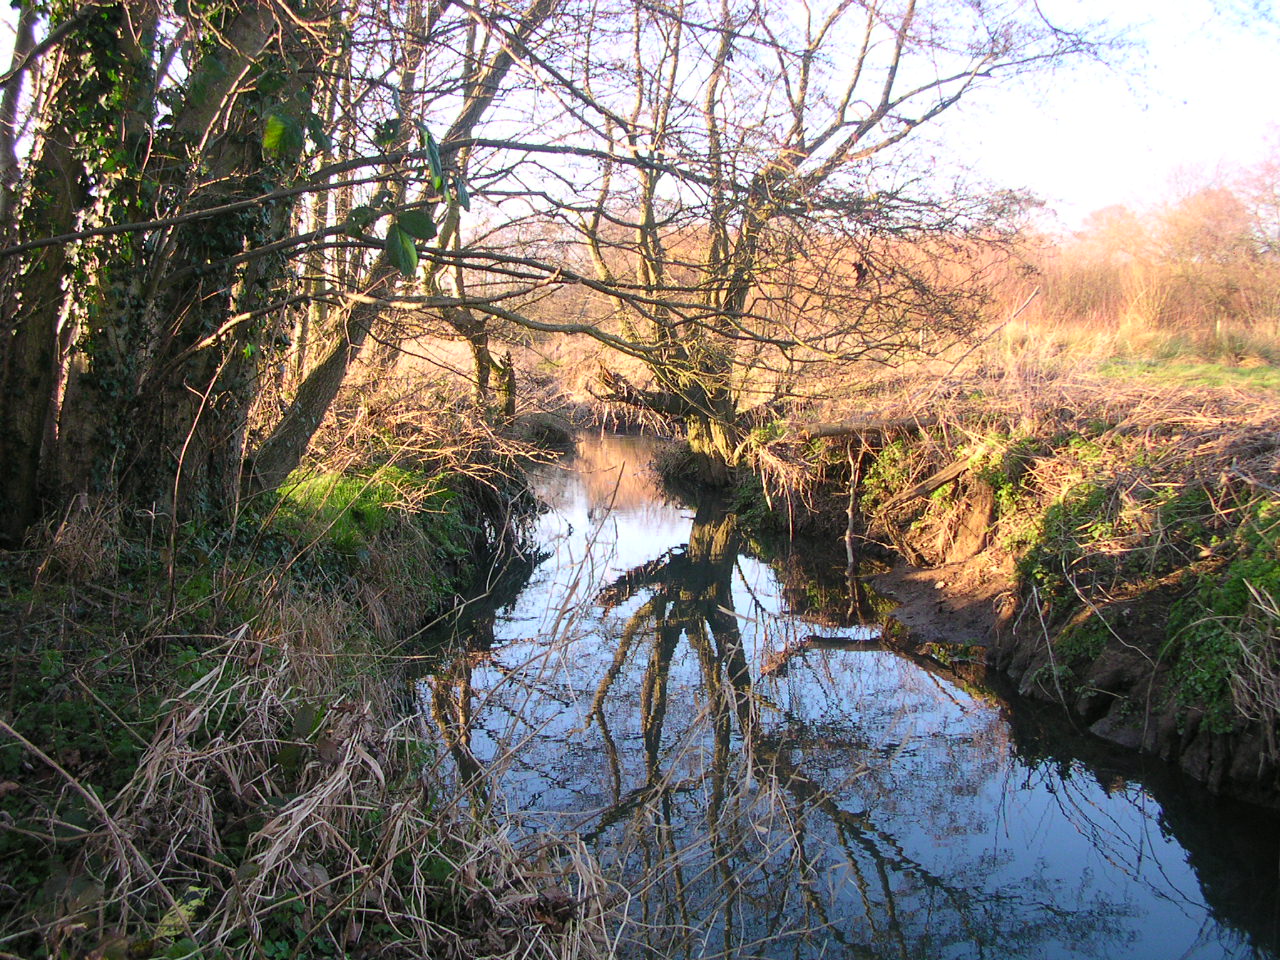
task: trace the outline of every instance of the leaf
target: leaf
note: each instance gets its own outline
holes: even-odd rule
[[[263,136],[263,150],[268,156],[277,157],[297,154],[301,151],[306,139],[302,130],[294,117],[275,111],[267,115]]]
[[[380,214],[372,207],[367,205],[360,205],[353,208],[349,213],[343,228],[348,235],[359,239],[364,238],[364,231],[379,218]]]
[[[421,211],[404,211],[397,217],[397,225],[405,232],[417,239],[427,241],[433,239],[437,234],[437,228],[432,218],[428,213]]]
[[[454,192],[459,206],[466,211],[470,211],[471,207],[470,199],[470,195],[464,180],[461,176],[456,176],[454,182]]]
[[[348,215],[347,222],[349,225],[357,229],[363,229],[368,226],[377,219],[378,215],[372,206],[360,205],[353,208]]]
[[[288,126],[280,115],[273,112],[268,115],[263,136],[263,149],[270,154],[278,154],[282,147]]]
[[[308,133],[318,149],[327,153],[332,149],[333,144],[332,139],[325,130],[322,118],[313,112],[308,115],[307,122]]]
[[[402,121],[401,117],[395,116],[380,123],[375,130],[374,140],[378,145],[386,147],[392,145],[400,132]]]
[[[443,166],[437,143],[428,129],[425,133],[425,145],[428,163],[431,174],[431,181],[433,189],[439,193],[443,191],[444,183]]]
[[[389,260],[404,276],[412,278],[415,274],[418,262],[418,252],[412,237],[398,226],[393,224],[388,231],[385,243],[385,250]]]
[[[238,881],[245,882],[251,881],[262,873],[262,868],[256,861],[245,861],[238,866],[235,872],[235,876]]]
[[[209,887],[190,886],[182,896],[176,899],[174,904],[161,919],[155,931],[155,936],[159,939],[176,937],[189,927],[196,913],[204,904],[209,892]]]
[[[342,743],[330,737],[322,737],[316,743],[317,751],[322,762],[329,764],[337,764],[343,757],[345,752]]]

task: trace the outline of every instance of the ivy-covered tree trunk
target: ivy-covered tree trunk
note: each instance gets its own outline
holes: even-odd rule
[[[70,234],[91,205],[101,208],[123,177],[110,171],[128,168],[139,132],[135,107],[139,89],[148,76],[146,54],[134,39],[146,40],[152,22],[142,3],[103,4],[87,16],[72,4],[60,4],[52,11],[51,24],[55,27],[72,16],[82,21],[66,38],[48,69],[53,93],[42,118],[18,222],[17,239],[27,242]],[[41,487],[56,486],[55,451],[48,447],[56,406],[55,387],[59,365],[59,327],[85,298],[85,290],[72,282],[71,272],[84,266],[85,247],[58,242],[32,251],[11,274],[5,300],[12,312],[3,330],[3,370],[0,381],[0,498],[7,506],[0,521],[0,539],[16,543],[40,513]]]
[[[281,201],[197,217],[151,233],[101,267],[102,276],[116,281],[102,284],[86,322],[64,402],[64,482],[73,489],[109,485],[127,501],[177,516],[230,511],[237,500],[248,413],[257,392],[264,310],[272,298],[283,261],[254,251],[288,234],[290,205]],[[309,101],[307,86],[324,50],[324,11],[313,8],[308,31],[281,31],[269,5],[248,4],[221,10],[214,45],[198,60],[186,85],[186,98],[162,144],[163,162],[144,176],[168,212],[190,217],[268,193],[296,156],[264,148],[263,118],[275,110],[306,113]]]

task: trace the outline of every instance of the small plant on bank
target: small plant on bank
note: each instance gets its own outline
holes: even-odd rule
[[[878,452],[865,474],[861,484],[862,492],[859,503],[864,512],[871,512],[881,503],[900,491],[909,483],[911,476],[911,459],[906,440],[898,439],[886,445]]]
[[[1173,606],[1170,617],[1171,638],[1166,654],[1174,659],[1179,701],[1205,710],[1205,723],[1215,732],[1225,732],[1234,726],[1238,716],[1261,715],[1277,687],[1268,694],[1258,682],[1271,671],[1280,642],[1275,620],[1268,615],[1280,590],[1280,504],[1274,501],[1255,501],[1242,508],[1245,518],[1233,537],[1233,555],[1224,567],[1201,574],[1189,596]]]

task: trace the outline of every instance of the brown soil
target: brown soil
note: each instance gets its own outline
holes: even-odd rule
[[[1007,620],[1013,606],[1013,559],[1001,550],[991,549],[969,559],[929,568],[920,568],[901,562],[887,572],[873,578],[872,583],[877,590],[900,603],[892,616],[905,626],[911,639],[919,644],[937,642],[989,646],[994,642],[998,628]]]

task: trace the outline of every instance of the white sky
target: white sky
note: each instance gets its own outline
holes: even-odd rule
[[[1027,187],[1048,203],[1063,228],[1074,228],[1088,212],[1116,203],[1142,208],[1168,198],[1180,170],[1200,177],[1258,162],[1269,146],[1280,153],[1280,13],[1263,23],[1246,24],[1240,10],[1252,0],[1040,0],[1041,9],[1053,21],[1072,25],[1090,19],[1108,21],[1113,29],[1124,29],[1135,46],[1108,65],[1086,63],[1017,86],[988,89],[967,102],[929,134],[940,156],[952,159],[998,187]],[[0,22],[0,60],[8,65],[13,15],[6,4]]]
[[[1108,20],[1138,45],[1107,67],[1091,62],[1013,89],[987,91],[938,131],[939,141],[965,159],[975,173],[999,185],[1027,187],[1049,203],[1067,229],[1077,226],[1086,213],[1118,202],[1141,208],[1171,197],[1173,181],[1187,170],[1193,177],[1250,165],[1263,158],[1269,144],[1280,152],[1280,20],[1248,26],[1229,0],[1040,0],[1045,14],[1071,22],[1085,16]]]

